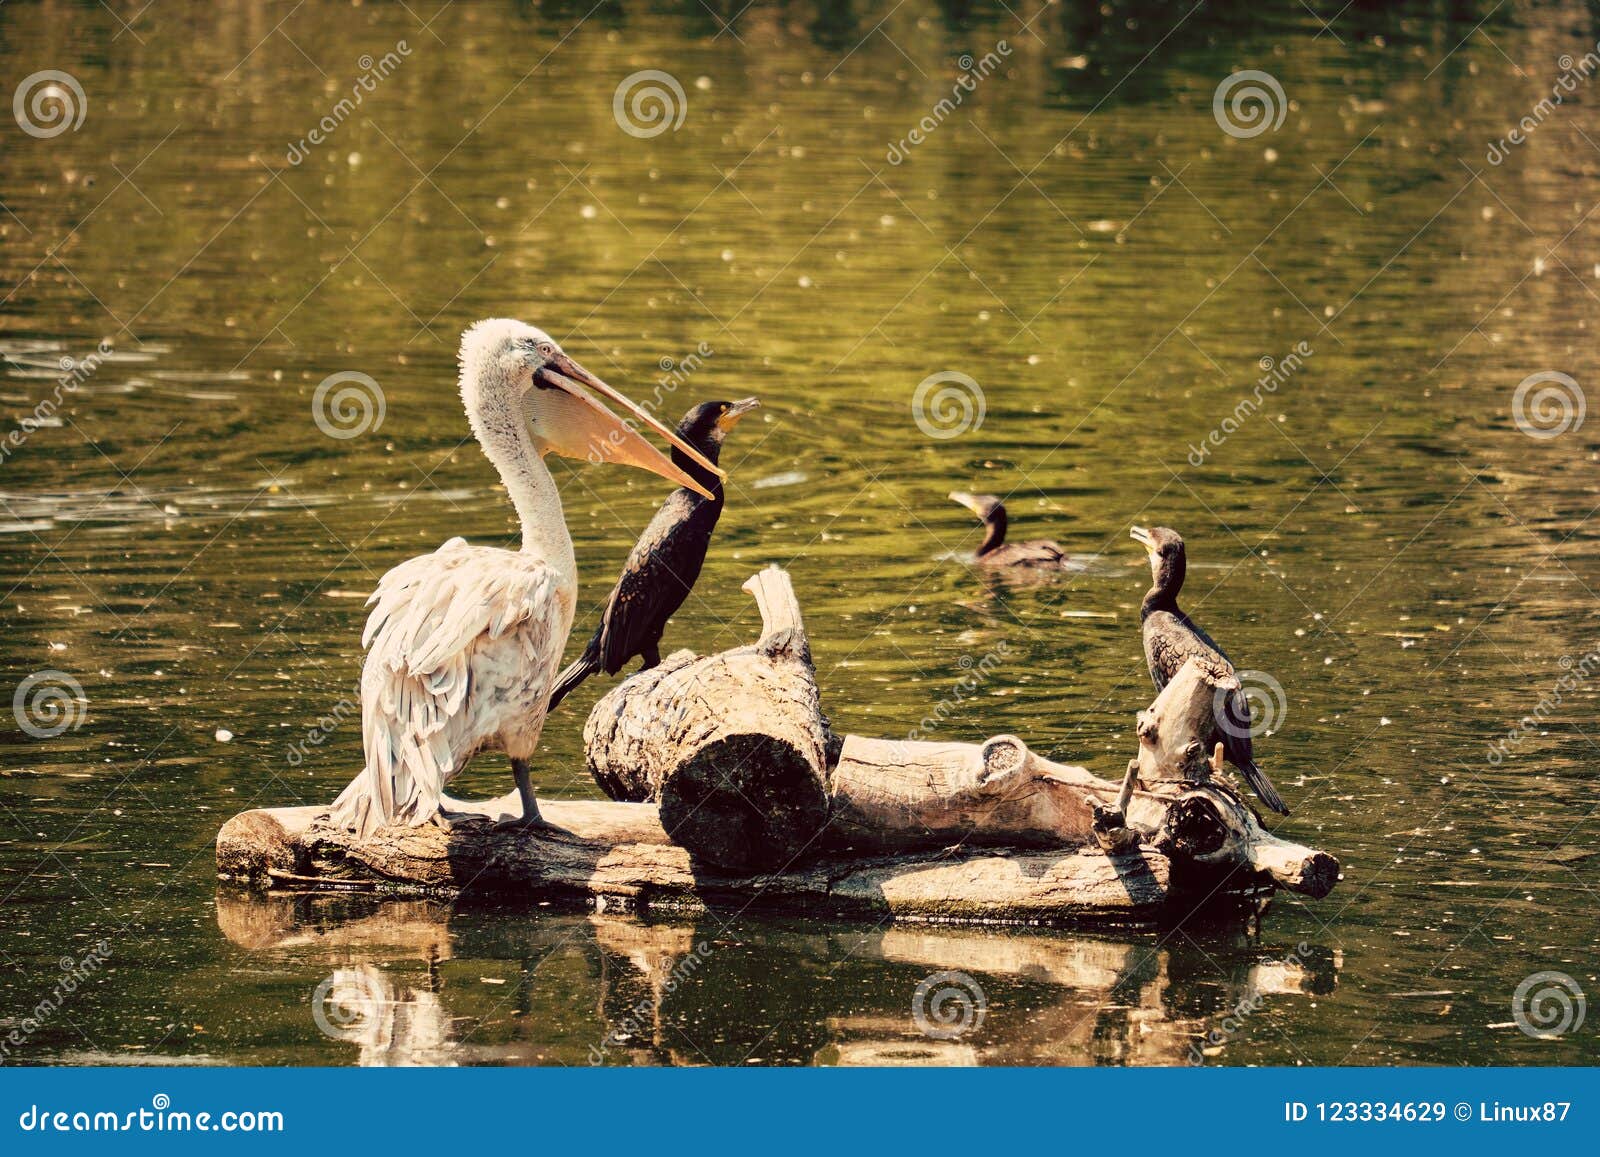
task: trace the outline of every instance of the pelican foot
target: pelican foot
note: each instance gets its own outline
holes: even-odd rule
[[[567,834],[565,829],[560,828],[539,816],[519,817],[497,821],[494,826],[498,829],[520,831],[538,835],[550,836]]]
[[[487,823],[491,821],[491,817],[481,812],[451,810],[441,807],[430,820],[436,825],[447,830],[455,826],[464,824]]]

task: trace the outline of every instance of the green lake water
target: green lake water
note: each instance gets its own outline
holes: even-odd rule
[[[0,716],[0,1034],[6,1063],[1186,1063],[1200,1044],[1207,1064],[1597,1063],[1600,1019],[1540,1039],[1517,1028],[1518,1010],[1560,1018],[1554,992],[1600,994],[1595,743],[1600,418],[1581,422],[1600,303],[1600,79],[1584,72],[1600,21],[1584,4],[869,3],[111,3],[0,5],[0,269],[0,689],[23,705]],[[702,578],[664,641],[706,652],[750,639],[759,621],[739,583],[768,562],[789,568],[806,615],[826,708],[839,732],[903,738],[997,648],[1005,657],[937,728],[940,739],[1015,733],[1049,756],[1119,775],[1149,696],[1137,607],[1149,578],[1130,524],[1175,526],[1190,544],[1186,606],[1263,685],[1274,717],[1256,752],[1295,812],[1274,829],[1339,856],[1345,878],[1324,901],[1279,897],[1257,932],[1198,925],[1110,932],[859,925],[716,915],[676,922],[426,901],[247,896],[217,887],[211,846],[220,823],[246,807],[327,802],[360,767],[355,701],[365,597],[386,569],[451,537],[515,545],[505,494],[468,436],[453,378],[460,329],[483,316],[518,316],[551,331],[586,366],[672,417],[702,398],[760,395],[765,407],[728,441],[729,501]],[[583,578],[575,637],[586,637],[622,559],[665,489],[652,475],[563,462],[556,468]],[[948,490],[1006,495],[1014,536],[1050,538],[1099,562],[1049,584],[996,583],[968,565],[980,531]],[[582,765],[581,721],[607,681],[594,680],[549,721],[535,775],[543,796],[598,797]],[[952,971],[970,980],[966,1032],[922,1032],[913,1008]],[[348,373],[384,413],[317,419],[319,383]],[[1242,71],[1264,73],[1265,124],[1217,94]],[[482,758],[456,790],[487,795],[510,788],[503,761]],[[68,692],[50,720],[26,711],[51,686]]]

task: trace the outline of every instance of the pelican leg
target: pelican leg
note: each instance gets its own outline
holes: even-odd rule
[[[522,803],[522,814],[520,818],[503,822],[505,826],[544,831],[552,831],[559,830],[543,819],[531,783],[531,770],[528,761],[514,758],[511,762],[518,792]]]

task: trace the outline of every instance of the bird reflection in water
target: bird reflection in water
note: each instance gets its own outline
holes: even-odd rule
[[[1248,1018],[1268,1004],[1333,991],[1339,953],[1307,946],[1269,947],[1230,930],[1206,931],[1202,949],[1185,938],[1130,931],[1120,940],[1054,930],[997,930],[898,925],[877,929],[772,919],[655,922],[626,916],[556,914],[537,908],[522,922],[432,901],[385,901],[374,898],[221,893],[218,922],[229,940],[299,977],[315,998],[309,1025],[302,1005],[286,1004],[283,1015],[296,1021],[272,1032],[323,1033],[353,1062],[365,1065],[469,1064],[1172,1065],[1229,1061],[1229,1049],[1253,1032]],[[223,990],[246,983],[226,969],[208,982]]]

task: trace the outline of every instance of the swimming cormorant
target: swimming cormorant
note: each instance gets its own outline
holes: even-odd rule
[[[1045,539],[1016,543],[1005,543],[1008,521],[1005,505],[996,496],[951,492],[948,497],[976,514],[986,527],[986,534],[976,553],[975,562],[986,567],[1014,567],[1048,569],[1081,569],[1082,562],[1066,554],[1057,543]]]
[[[1146,528],[1134,526],[1129,535],[1146,548],[1154,580],[1141,605],[1144,649],[1150,674],[1159,693],[1189,657],[1197,657],[1214,666],[1220,663],[1230,674],[1236,671],[1221,647],[1178,607],[1177,601],[1186,573],[1185,545],[1180,535],[1167,527]],[[1250,730],[1251,716],[1248,700],[1241,689],[1230,693],[1222,705],[1226,720],[1218,720],[1217,732],[1206,741],[1209,746],[1220,740],[1226,759],[1239,769],[1253,790],[1270,809],[1286,816],[1290,811],[1266,775],[1253,760]]]
[[[673,492],[656,513],[631,552],[603,610],[601,623],[579,658],[560,673],[548,703],[550,711],[589,676],[602,670],[614,675],[635,656],[643,657],[642,671],[660,663],[658,645],[669,618],[679,609],[698,577],[724,502],[721,480],[675,447],[672,451],[674,463],[712,492],[708,498],[685,486]],[[690,409],[676,430],[679,436],[715,465],[725,435],[740,419],[760,405],[754,397],[733,402],[709,400]]]

